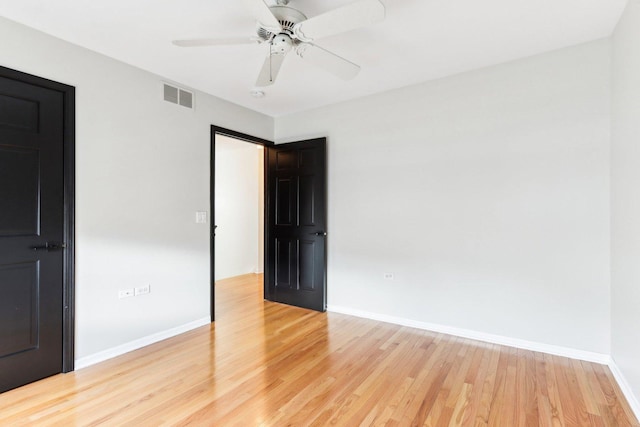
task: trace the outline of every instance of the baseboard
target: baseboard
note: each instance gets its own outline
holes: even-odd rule
[[[610,356],[606,354],[591,352],[565,347],[546,344],[486,333],[459,328],[424,322],[403,318],[359,310],[346,307],[334,306],[328,305],[327,310],[331,312],[340,313],[373,320],[435,332],[496,344],[528,350],[546,353],[559,356],[607,365],[611,362]]]
[[[630,386],[625,377],[620,370],[614,360],[610,360],[609,367],[614,377],[637,419],[640,420],[640,403],[637,398],[634,394]]]
[[[84,357],[75,360],[75,369],[78,370],[121,355],[141,348],[149,345],[211,323],[211,318],[208,316],[203,318],[163,331],[137,339],[121,345]]]

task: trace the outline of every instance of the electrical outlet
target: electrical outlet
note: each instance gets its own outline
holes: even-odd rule
[[[138,287],[135,288],[135,296],[143,295],[151,293],[150,292],[150,286],[151,285],[148,284]]]
[[[118,298],[121,299],[135,296],[134,289],[132,288],[128,289],[120,290],[118,292]]]
[[[394,273],[384,273],[384,279],[387,280],[394,280]]]

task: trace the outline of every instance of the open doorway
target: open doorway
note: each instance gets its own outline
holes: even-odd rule
[[[214,279],[217,281],[247,274],[261,274],[264,270],[264,152],[263,147],[223,135],[216,137],[215,154],[215,224],[216,242],[214,255],[216,266]]]
[[[260,280],[263,284],[264,260],[264,147],[273,143],[218,127],[212,127],[211,162],[212,166],[211,183],[211,215],[212,219],[211,260],[212,273],[211,306],[212,321],[215,320],[215,283],[221,281],[232,281],[242,277],[259,275]],[[263,292],[262,286],[258,292]]]
[[[215,280],[231,273],[218,273],[216,254],[222,254],[225,250],[215,251],[219,245],[216,230],[221,231],[223,226],[216,218],[216,204],[229,202],[217,197],[217,180],[246,181],[244,177],[216,177],[216,143],[228,137],[234,145],[247,142],[263,146],[264,207],[260,209],[264,214],[263,221],[258,221],[258,228],[264,223],[264,244],[257,246],[264,248],[264,274],[262,279],[263,299],[319,311],[326,311],[327,286],[326,279],[327,257],[326,160],[326,137],[275,145],[269,141],[222,128],[212,126],[211,157],[211,319],[215,321],[216,307]],[[261,264],[256,262],[258,272]],[[239,214],[231,209],[232,215]],[[234,169],[244,169],[242,165]]]

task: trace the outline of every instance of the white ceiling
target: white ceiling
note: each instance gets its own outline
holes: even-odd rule
[[[171,39],[249,36],[255,33],[255,23],[240,0],[0,0],[0,12],[2,16],[157,74],[174,81],[269,115],[278,116],[359,97],[541,53],[609,36],[612,32],[628,0],[382,0],[386,8],[386,21],[372,26],[316,41],[321,46],[360,65],[362,70],[355,80],[344,82],[293,55],[288,55],[275,85],[265,89],[266,97],[260,100],[249,95],[268,49],[265,45],[239,45],[227,47],[182,48],[171,45]],[[346,4],[353,0],[291,0],[289,6],[299,9],[309,17]]]

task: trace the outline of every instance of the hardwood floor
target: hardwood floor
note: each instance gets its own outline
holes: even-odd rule
[[[94,425],[117,426],[195,425],[200,426],[378,426],[639,426],[606,366],[469,340],[337,314],[323,314],[262,301],[261,276],[247,275],[217,283],[217,323],[73,373],[59,375],[0,395],[0,426],[90,426]]]

